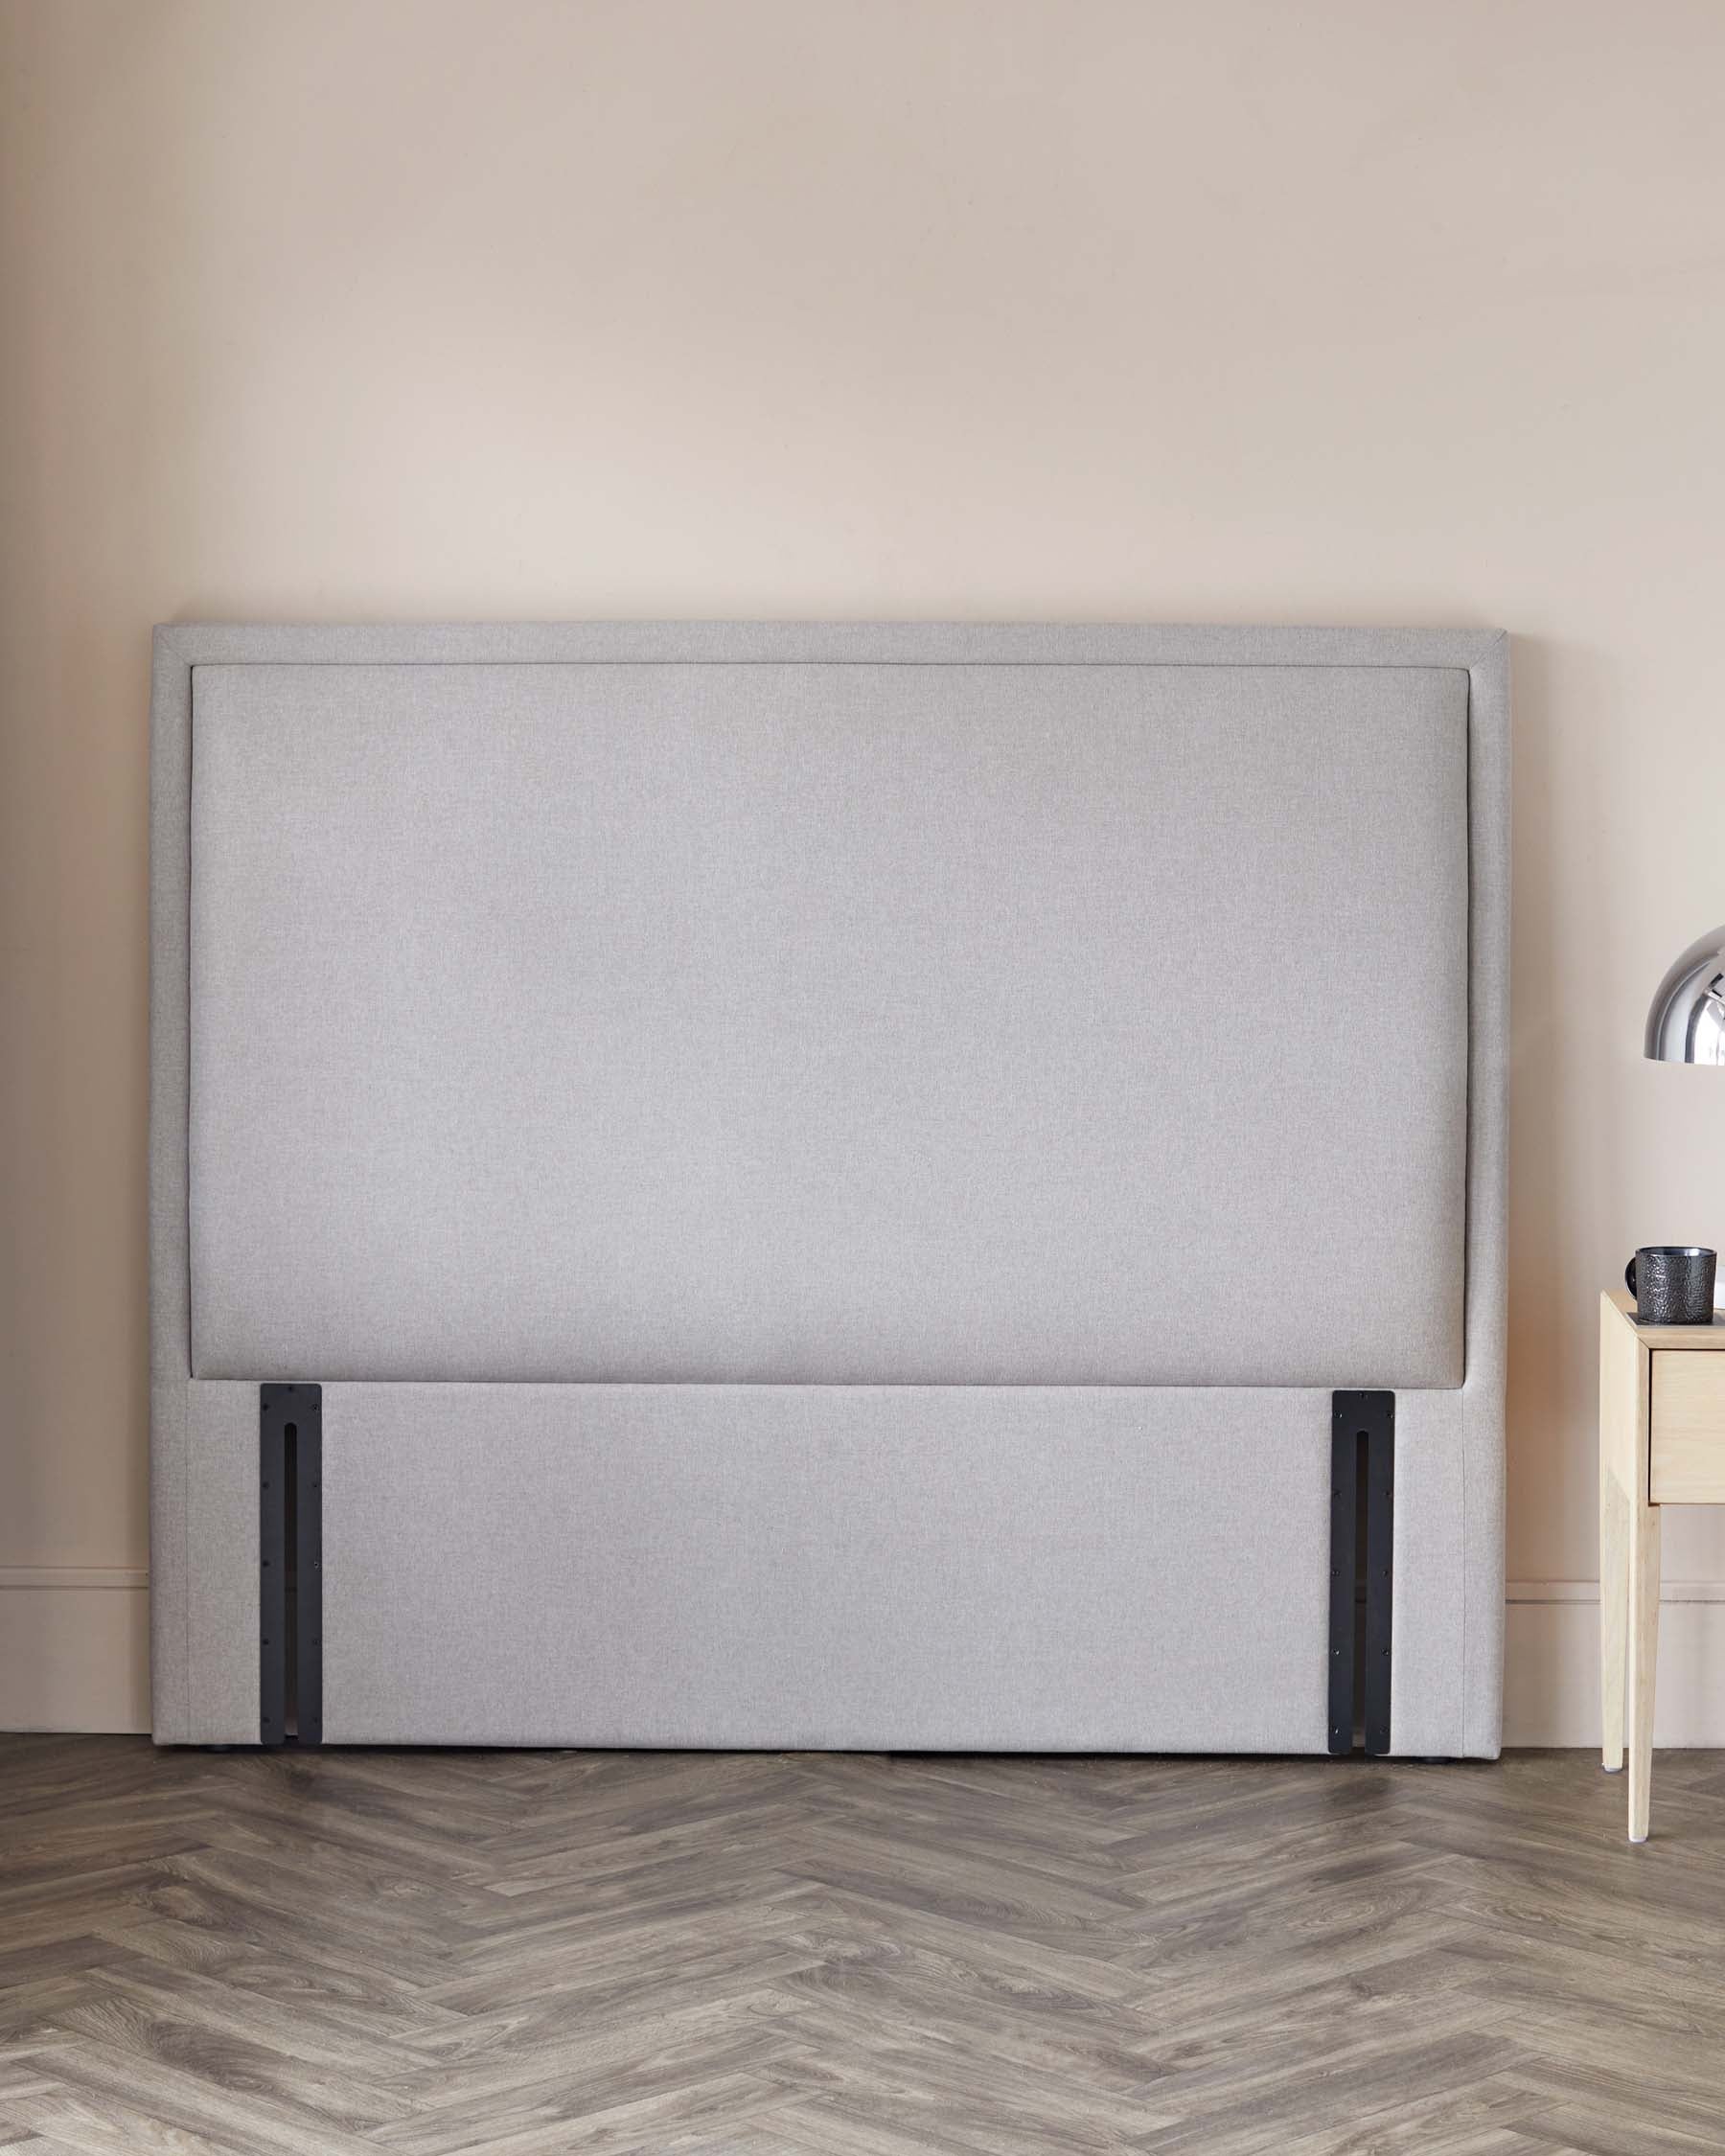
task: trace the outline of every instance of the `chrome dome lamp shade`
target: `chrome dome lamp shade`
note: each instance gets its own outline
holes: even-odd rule
[[[1695,1065],[1725,1066],[1725,926],[1699,938],[1682,952],[1666,974],[1650,1006],[1646,1021],[1644,1054],[1648,1059]]]

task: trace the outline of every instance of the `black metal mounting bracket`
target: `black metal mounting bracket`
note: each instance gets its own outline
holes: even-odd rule
[[[266,1748],[319,1746],[322,1740],[321,1386],[268,1383],[260,1386],[260,1743]]]
[[[1383,1755],[1391,1751],[1393,1575],[1394,1393],[1389,1390],[1336,1390],[1332,1402],[1328,1751],[1342,1756],[1354,1750],[1356,1683],[1363,1701],[1364,1749],[1368,1755]],[[1364,1587],[1364,1620],[1359,1613],[1362,1582]]]

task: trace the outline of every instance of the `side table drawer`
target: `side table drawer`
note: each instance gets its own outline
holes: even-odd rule
[[[1725,1353],[1655,1350],[1650,1357],[1650,1499],[1653,1503],[1725,1503]]]

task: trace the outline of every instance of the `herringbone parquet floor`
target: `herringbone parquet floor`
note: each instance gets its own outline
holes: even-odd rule
[[[1581,1754],[1513,1755],[1499,1765],[336,1752],[303,1756],[155,1752],[132,1738],[0,1737],[0,2149],[7,2156],[196,2156],[198,2151],[314,2151],[333,2156],[543,2156],[557,2150],[751,2156],[1138,2150],[1452,2156],[1649,2156],[1725,2149],[1725,1760],[1703,1755],[1660,1756],[1651,1844],[1624,1844],[1622,1785]]]

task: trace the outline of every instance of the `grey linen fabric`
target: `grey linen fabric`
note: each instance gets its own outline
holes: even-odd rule
[[[193,797],[191,1193],[194,1367],[196,1375],[682,1382],[1454,1385],[1461,1380],[1466,1138],[1466,677],[1435,669],[621,667],[200,667]]]

